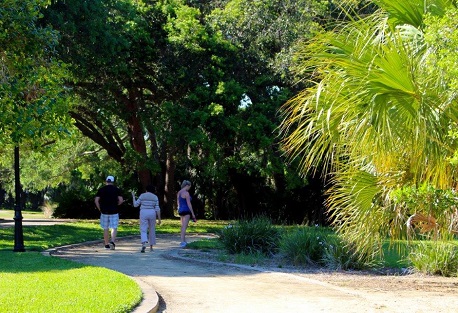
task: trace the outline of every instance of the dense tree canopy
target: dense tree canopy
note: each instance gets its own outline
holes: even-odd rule
[[[53,58],[54,47],[57,43],[56,33],[48,27],[38,27],[37,22],[40,16],[40,7],[44,5],[44,1],[32,1],[8,0],[3,2],[0,11],[1,20],[0,28],[0,108],[2,112],[0,123],[1,133],[0,142],[17,144],[24,140],[30,139],[30,143],[40,145],[44,141],[63,132],[63,126],[68,122],[66,118],[67,102],[62,99],[63,90],[62,77],[64,69],[60,63]]]
[[[33,150],[42,153],[50,147],[60,138],[67,137],[69,133],[70,119],[68,115],[68,108],[71,104],[63,85],[63,78],[66,74],[65,66],[55,57],[54,49],[58,42],[56,32],[47,26],[41,27],[38,22],[41,17],[40,10],[46,5],[47,1],[35,0],[31,1],[13,0],[4,0],[0,5],[0,109],[2,113],[0,117],[0,161],[2,176],[0,184],[2,188],[2,193],[13,190],[13,150],[16,156],[20,147],[29,152]],[[38,169],[33,162],[30,167],[25,167],[30,173]]]
[[[305,181],[283,163],[276,143],[277,109],[291,95],[292,81],[289,77],[289,68],[296,43],[304,40],[319,29],[315,19],[326,8],[318,2],[292,1],[281,4],[263,0],[253,7],[250,1],[216,1],[189,3],[182,1],[164,1],[158,2],[93,0],[89,1],[54,1],[45,11],[44,25],[50,25],[60,33],[59,56],[67,65],[72,75],[65,85],[79,96],[79,104],[72,108],[71,115],[81,132],[103,148],[109,156],[121,165],[120,177],[137,179],[143,187],[152,181],[164,195],[164,208],[168,215],[172,214],[176,188],[180,180],[187,178],[193,180],[198,200],[202,203],[201,212],[218,217],[234,217],[259,213],[274,207],[273,215],[279,218],[287,218],[286,207],[297,209],[293,203],[301,203],[300,189]],[[296,219],[302,220],[304,212],[299,208]],[[293,10],[296,5],[302,9]],[[319,193],[319,185],[314,192]]]

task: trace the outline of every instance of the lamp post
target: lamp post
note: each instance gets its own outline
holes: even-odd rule
[[[21,195],[20,174],[19,159],[19,147],[17,144],[14,149],[14,163],[15,185],[15,201],[14,212],[15,210],[14,219],[15,223],[14,246],[14,252],[25,252],[23,236],[22,219],[23,219],[21,209],[21,203],[20,199]]]

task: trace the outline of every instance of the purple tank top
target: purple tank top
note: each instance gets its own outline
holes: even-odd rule
[[[190,212],[190,210],[187,203],[186,198],[182,198],[181,195],[177,198],[179,198],[179,207],[178,211],[179,213],[186,212]]]

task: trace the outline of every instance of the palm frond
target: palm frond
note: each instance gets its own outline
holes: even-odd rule
[[[450,0],[405,0],[401,1],[379,0],[373,0],[377,5],[387,12],[393,25],[398,25],[407,24],[412,25],[418,28],[422,28],[424,16],[428,13],[434,15],[441,16],[445,13],[446,9],[454,5],[454,1]]]
[[[312,171],[319,166],[332,175],[332,180],[327,205],[338,227],[340,233],[359,243],[358,247],[366,252],[377,246],[377,237],[385,235],[399,235],[409,215],[402,208],[393,204],[390,197],[391,191],[407,184],[418,184],[425,181],[439,188],[451,187],[455,170],[448,161],[458,148],[456,140],[451,140],[449,130],[456,127],[458,118],[456,95],[448,90],[441,75],[434,73],[425,61],[432,52],[424,38],[421,26],[425,12],[434,9],[438,15],[450,1],[427,1],[426,8],[423,1],[406,0],[401,2],[378,1],[379,5],[386,10],[377,12],[369,17],[353,21],[317,37],[301,51],[300,60],[305,60],[301,65],[300,72],[313,72],[312,87],[300,93],[282,107],[283,121],[281,127],[284,151],[291,158],[300,160],[301,171],[305,173]]]

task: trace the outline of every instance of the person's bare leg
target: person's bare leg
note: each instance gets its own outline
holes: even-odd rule
[[[109,229],[104,229],[104,239],[105,245],[108,245],[109,243]]]
[[[114,242],[115,242],[117,234],[117,229],[112,229],[111,232],[111,241]]]
[[[184,215],[186,216],[181,216],[181,234],[180,232],[181,237],[181,241],[182,243],[186,242],[185,236],[186,234],[186,232],[190,218],[190,215]]]

